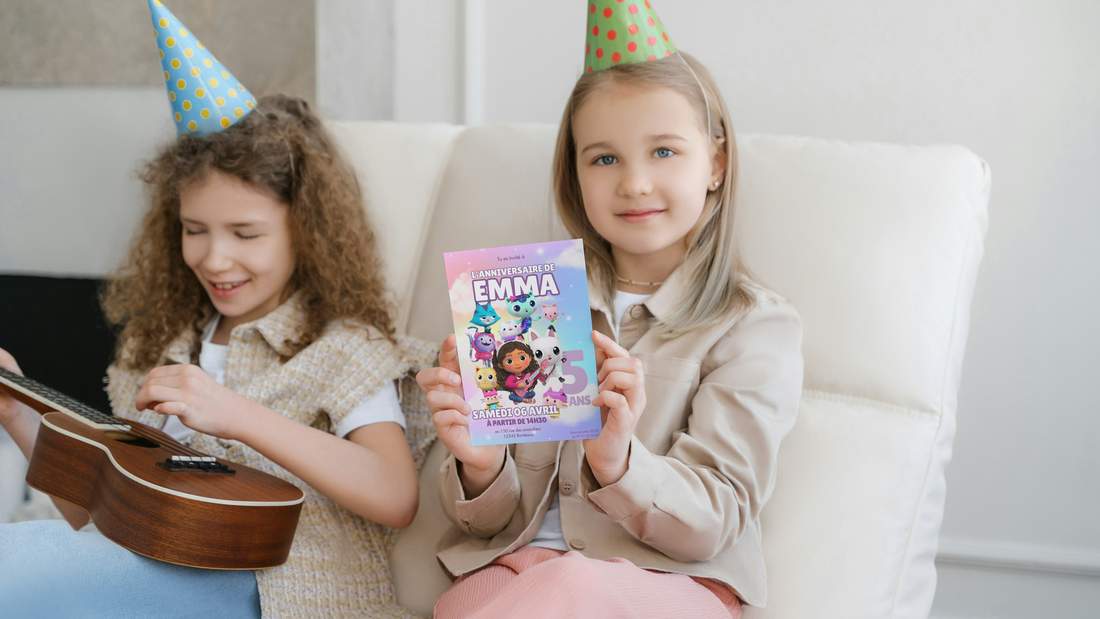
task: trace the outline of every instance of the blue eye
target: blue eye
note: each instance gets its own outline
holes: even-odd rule
[[[662,147],[657,149],[654,154],[655,157],[660,158],[665,158],[670,157],[674,154],[671,149]]]
[[[609,165],[613,164],[617,162],[617,158],[613,156],[609,155],[603,155],[595,160],[596,165]]]

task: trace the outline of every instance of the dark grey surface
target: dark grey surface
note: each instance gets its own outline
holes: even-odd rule
[[[99,410],[111,411],[102,381],[113,354],[115,334],[108,328],[99,305],[97,293],[101,280],[15,275],[0,275],[0,346],[14,356],[26,375]]]

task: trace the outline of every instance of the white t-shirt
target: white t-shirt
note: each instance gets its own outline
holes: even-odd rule
[[[404,415],[399,405],[398,397],[395,385],[391,382],[377,394],[353,410],[337,427],[335,431],[336,436],[342,438],[359,427],[381,422],[395,422],[405,429],[406,423]],[[211,340],[221,316],[215,316],[205,327],[202,336],[198,366],[220,384],[224,386],[228,345],[213,344]],[[189,438],[195,431],[182,424],[177,416],[169,415],[162,430],[176,440],[182,442]]]
[[[559,493],[555,492],[552,497],[548,510],[534,538],[528,545],[556,549],[563,551],[569,551],[562,532],[561,523]],[[613,317],[615,321],[612,326],[617,338],[618,330],[627,309],[633,305],[643,303],[651,295],[616,291],[613,301]]]

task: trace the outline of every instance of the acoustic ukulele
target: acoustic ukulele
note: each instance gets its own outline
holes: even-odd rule
[[[296,486],[269,474],[192,450],[152,427],[106,414],[33,380],[0,367],[0,389],[43,414],[25,481],[32,487],[87,511],[98,530],[107,538],[136,553],[170,563],[208,569],[262,569],[280,565],[287,560],[305,495]]]

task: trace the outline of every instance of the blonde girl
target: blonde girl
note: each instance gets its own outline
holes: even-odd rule
[[[397,529],[409,525],[418,508],[417,462],[432,436],[425,407],[410,374],[432,363],[435,350],[395,335],[374,236],[366,220],[356,179],[321,123],[303,100],[274,95],[258,100],[257,110],[224,131],[176,141],[164,147],[142,172],[151,203],[127,257],[106,290],[102,301],[109,320],[123,327],[106,386],[116,415],[155,426],[199,451],[268,472],[299,486],[306,496],[288,563],[256,573],[192,569],[163,563],[132,554],[86,528],[88,514],[68,504],[57,505],[73,528],[54,521],[0,525],[0,597],[9,616],[90,617],[328,617],[408,615],[396,606],[386,559]],[[0,420],[28,457],[40,423],[35,411],[0,395]],[[0,365],[19,370],[11,356],[0,350]]]
[[[440,493],[445,511],[457,529],[437,556],[457,583],[437,602],[436,617],[739,617],[742,604],[764,605],[767,585],[758,518],[774,487],[778,447],[794,422],[802,382],[801,323],[789,303],[749,279],[738,262],[734,237],[736,148],[728,111],[714,80],[701,64],[683,52],[583,74],[572,92],[562,118],[553,171],[559,216],[573,236],[583,239],[588,267],[597,362],[603,429],[598,439],[471,448],[465,403],[459,385],[454,338],[446,339],[439,354],[440,367],[419,372],[439,436],[452,454],[441,469]]]

